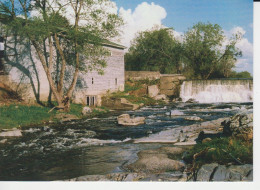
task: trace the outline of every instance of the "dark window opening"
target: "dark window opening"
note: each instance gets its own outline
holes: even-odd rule
[[[92,84],[94,84],[94,78],[92,78]]]
[[[96,104],[96,96],[87,96],[86,98],[86,102],[87,106],[95,106]]]
[[[117,78],[115,78],[115,85],[117,85],[118,81],[117,82]]]

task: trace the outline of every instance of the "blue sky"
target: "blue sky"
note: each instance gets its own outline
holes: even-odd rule
[[[188,30],[188,29],[198,22],[209,22],[213,24],[219,24],[223,30],[230,34],[233,31],[242,30],[244,34],[244,38],[240,45],[244,52],[244,56],[238,61],[237,71],[247,70],[252,73],[253,63],[252,45],[253,41],[253,0],[148,0],[144,1],[140,0],[114,0],[120,12],[124,13],[125,18],[129,19],[130,25],[136,28],[140,27],[140,31],[147,29],[152,25],[152,21],[144,18],[146,13],[156,20],[154,24],[161,24],[168,27],[172,27],[181,34]],[[151,25],[146,27],[140,25],[145,25],[146,23]],[[136,25],[132,22],[138,22]],[[157,13],[159,17],[155,17]],[[129,28],[127,30],[132,31]]]

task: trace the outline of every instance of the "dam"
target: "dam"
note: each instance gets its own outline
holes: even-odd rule
[[[180,88],[180,97],[184,103],[185,102],[192,99],[200,103],[206,103],[229,102],[253,102],[253,79],[217,79],[215,80],[184,80]]]

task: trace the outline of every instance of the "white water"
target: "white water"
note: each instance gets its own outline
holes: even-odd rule
[[[181,87],[180,97],[181,97],[183,102],[185,102],[189,100],[189,99],[193,99],[201,103],[227,102],[252,102],[253,100],[253,92],[252,88],[253,84],[252,80],[248,80],[247,79],[243,80],[198,80],[184,81]]]

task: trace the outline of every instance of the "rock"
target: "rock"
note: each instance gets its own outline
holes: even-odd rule
[[[86,116],[85,115],[92,113],[92,109],[89,107],[85,106],[84,108],[83,106],[82,113],[81,111],[82,115]]]
[[[134,126],[138,125],[146,123],[145,122],[145,117],[140,117],[130,118],[130,115],[128,114],[123,114],[119,116],[118,115],[117,121],[118,119],[118,124],[123,125]]]
[[[202,140],[202,143],[206,143],[212,141],[212,139],[210,138],[206,138]]]
[[[229,167],[228,166],[228,171],[232,172],[233,173],[239,173],[242,177],[246,177],[249,173],[252,169],[253,171],[253,165],[249,164],[244,164],[246,165],[233,165]]]
[[[155,173],[160,173],[174,171],[183,171],[185,166],[182,162],[170,159],[168,157],[166,154],[150,154],[146,152],[142,152],[142,151],[138,153],[138,155],[139,159],[135,162],[126,167],[132,171],[136,172]]]
[[[218,166],[218,164],[217,163],[214,163],[210,164],[206,164],[201,167],[198,172],[197,175],[196,181],[210,181],[210,179],[211,175]]]
[[[184,113],[180,111],[176,110],[171,110],[170,115],[173,116],[180,116],[184,115]]]
[[[196,101],[196,100],[191,98],[191,99],[188,100],[184,103],[198,103],[198,101]]]
[[[110,109],[115,110],[135,110],[139,108],[140,106],[137,104],[133,104],[125,99],[126,98],[103,98],[102,101],[102,106],[104,106]]]
[[[183,148],[175,147],[162,147],[158,149],[160,151],[158,152],[164,153],[168,155],[176,155],[180,154],[184,152],[184,149]]]
[[[253,114],[251,113],[249,114],[237,114],[232,117],[229,119],[222,122],[223,127],[224,125],[223,131],[224,135],[229,136],[237,137],[238,138],[249,141],[252,141],[253,137]]]
[[[7,141],[7,139],[2,139],[0,142],[0,144],[5,144]]]
[[[158,95],[159,91],[159,89],[157,85],[151,85],[153,86],[148,86],[148,96],[154,98],[152,97],[156,97]]]
[[[129,173],[123,181],[137,181],[144,178],[146,175],[146,174],[131,173],[130,174]]]
[[[184,118],[185,120],[194,121],[200,121],[204,120],[199,117],[195,116],[190,116],[192,117],[188,117]]]
[[[226,180],[228,177],[229,172],[228,171],[226,167],[222,165],[221,165],[219,166],[218,166],[213,176],[212,181],[226,181]]]
[[[210,131],[204,130],[200,132],[197,139],[198,142],[202,142],[204,139],[206,143],[207,142],[211,141],[212,138],[216,138],[221,136],[221,132],[220,134],[219,131]],[[205,140],[206,139],[208,140]]]
[[[83,176],[67,180],[64,181],[110,181],[107,176],[103,175],[86,175],[88,176]]]
[[[91,131],[89,130],[85,132],[85,136],[89,138],[93,138],[94,137],[97,135],[95,131]]]
[[[79,118],[75,115],[71,114],[59,113],[61,114],[56,114],[58,115],[54,116],[62,122],[66,122],[69,121],[78,120]]]
[[[5,132],[0,132],[0,136],[3,137],[18,137],[22,136],[21,130],[17,129],[12,129],[14,130],[3,131]]]
[[[156,100],[167,100],[167,96],[164,94],[160,94],[162,95],[158,95],[153,98]]]
[[[243,176],[242,181],[253,181],[253,170],[254,169],[250,170],[248,174],[246,174],[248,175],[244,177]]]
[[[189,146],[197,144],[196,141],[188,141],[184,142],[180,142],[174,143],[174,145],[179,146]]]

